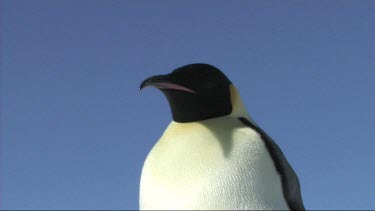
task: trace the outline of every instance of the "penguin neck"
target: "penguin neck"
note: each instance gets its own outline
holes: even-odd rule
[[[247,111],[247,110],[242,100],[239,92],[236,87],[232,84],[230,86],[230,90],[232,106],[232,111],[230,115],[229,116],[237,118],[242,117],[243,117],[249,120],[251,123],[256,124]]]

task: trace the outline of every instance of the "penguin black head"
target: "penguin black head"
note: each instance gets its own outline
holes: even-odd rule
[[[217,68],[207,64],[197,63],[180,67],[169,74],[153,76],[143,81],[140,87],[142,89],[148,86],[156,87],[162,91],[167,98],[172,112],[173,120],[181,123],[198,121],[228,115],[232,112],[232,106],[230,92],[231,81]]]

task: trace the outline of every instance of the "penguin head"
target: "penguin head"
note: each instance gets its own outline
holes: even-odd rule
[[[231,82],[219,69],[211,65],[201,63],[197,63],[180,67],[168,74],[164,75],[157,75],[146,79],[140,84],[140,89],[151,86],[160,89],[166,97],[169,103],[174,121],[182,123],[199,121],[224,116],[229,115],[232,111],[232,106],[230,88]]]

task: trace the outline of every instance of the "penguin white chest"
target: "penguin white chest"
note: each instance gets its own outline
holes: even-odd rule
[[[172,122],[158,142],[150,152],[145,162],[142,173],[140,192],[140,209],[250,209],[280,209],[284,210],[288,208],[283,196],[282,187],[279,175],[260,135],[250,128],[243,125],[236,118],[224,117],[193,123],[178,123]]]

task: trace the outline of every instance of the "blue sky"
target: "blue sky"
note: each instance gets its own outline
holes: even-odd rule
[[[144,159],[171,119],[168,104],[162,93],[155,89],[138,90],[141,81],[150,75],[167,73],[180,66],[195,62],[209,63],[222,69],[238,88],[251,116],[279,145],[299,176],[306,209],[375,209],[375,182],[375,129],[375,1],[20,1],[1,1],[1,138],[0,209],[138,209],[138,185]]]

